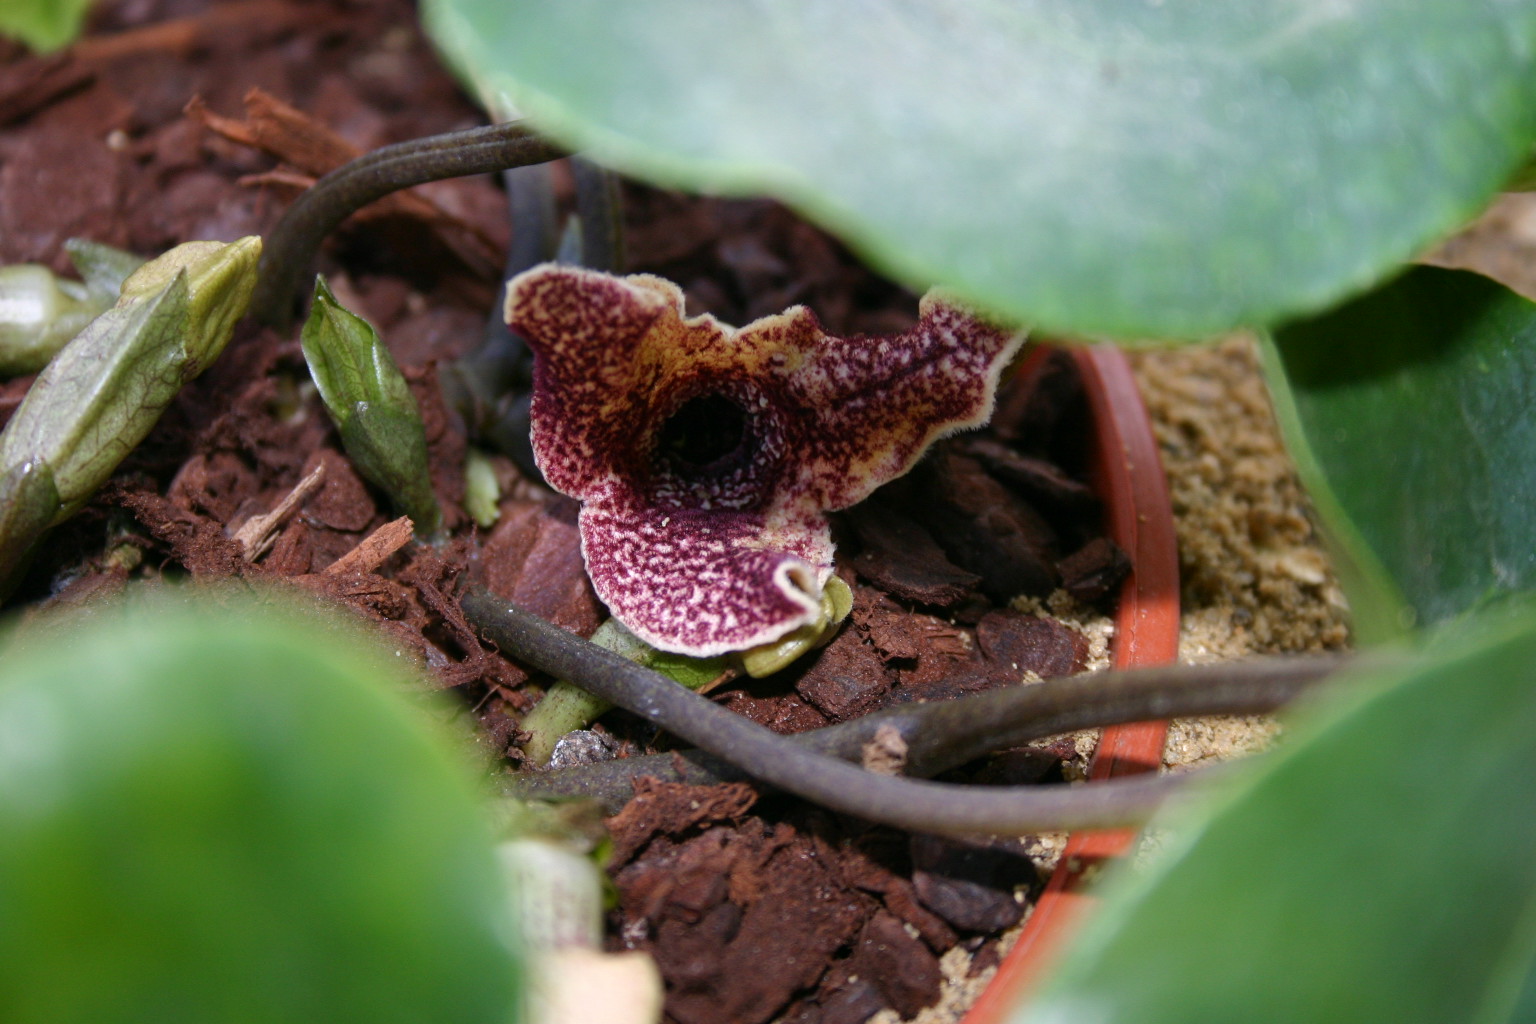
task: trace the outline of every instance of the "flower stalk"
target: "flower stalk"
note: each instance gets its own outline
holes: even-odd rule
[[[290,323],[294,296],[323,239],[355,211],[393,192],[428,182],[546,162],[564,155],[564,151],[532,134],[521,121],[468,129],[391,145],[366,154],[326,174],[287,210],[273,232],[253,307],[263,322],[282,328]]]
[[[467,618],[506,654],[525,664],[561,677],[580,680],[582,685],[709,753],[746,769],[758,780],[826,806],[870,821],[941,834],[1019,834],[1036,831],[1119,827],[1140,824],[1181,785],[1180,777],[1135,776],[1082,786],[969,786],[874,774],[834,757],[800,745],[678,686],[654,672],[585,641],[480,589],[472,589],[460,601]],[[981,728],[995,732],[996,719],[983,720]]]
[[[615,705],[561,678],[556,682],[520,724],[520,731],[526,736],[521,747],[532,763],[541,766],[548,764],[560,739],[572,731],[584,728]],[[690,690],[700,690],[714,683],[731,671],[729,659],[722,657],[700,659],[661,651],[639,639],[616,619],[610,618],[602,623],[589,639],[591,643],[669,678]]]
[[[1345,657],[1310,654],[1199,666],[1175,665],[1101,672],[966,695],[949,700],[898,705],[834,725],[782,737],[788,744],[850,762],[860,762],[866,746],[884,729],[892,729],[908,747],[904,775],[926,779],[994,752],[1016,748],[1043,737],[1137,721],[1219,714],[1255,714],[1275,712],[1346,665]],[[633,779],[646,776],[666,782],[706,785],[752,778],[754,766],[692,749],[569,766],[555,771],[509,775],[500,781],[503,792],[523,800],[594,800],[604,814],[616,813],[633,796]]]

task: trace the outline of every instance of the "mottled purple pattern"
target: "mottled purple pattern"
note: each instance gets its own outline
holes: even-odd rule
[[[600,597],[634,633],[658,648],[706,656],[774,641],[796,625],[815,619],[821,589],[830,571],[832,548],[823,517],[772,529],[758,513],[685,510],[667,512],[648,505],[588,499],[580,516],[584,556]]]
[[[735,330],[707,316],[685,320],[681,292],[669,282],[643,274],[624,278],[547,264],[520,274],[509,283],[507,320],[536,352],[531,442],[549,484],[584,502],[581,523],[584,552],[596,592],[632,631],[660,649],[704,656],[770,642],[815,617],[819,591],[831,570],[832,546],[823,512],[855,504],[879,485],[907,471],[933,439],[981,423],[990,415],[997,378],[1024,336],[1000,330],[930,295],[921,304],[919,325],[893,337],[831,338],[803,306]],[[664,445],[664,427],[692,400],[708,396],[724,399],[740,411],[741,441],[726,454],[698,466]]]

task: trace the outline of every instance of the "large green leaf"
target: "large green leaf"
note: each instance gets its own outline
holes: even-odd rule
[[[224,607],[204,593],[200,608],[162,601],[124,612],[99,606],[81,622],[55,627],[24,649],[7,648],[0,670],[0,1019],[9,1024],[420,1022],[507,1024],[516,1019],[516,960],[502,931],[507,913],[490,837],[469,772],[420,708],[409,705],[399,659],[328,618],[277,617],[246,599]]]
[[[496,108],[506,96],[549,133],[620,169],[683,187],[777,194],[840,233],[877,264],[919,287],[942,282],[993,310],[1058,330],[1123,336],[1188,337],[1314,310],[1364,286],[1476,212],[1536,144],[1536,3],[1531,0],[1222,0],[840,0],[714,0],[427,0],[427,23],[446,52]]]
[[[1280,751],[1171,827],[1174,838],[1141,874],[1124,872],[1040,999],[1014,1015],[1018,1023],[1164,1024],[1247,1021],[1430,1024],[1511,1021],[1536,953],[1536,727],[1536,615],[1527,611],[1413,667],[1344,679]]]
[[[1536,588],[1536,412],[1536,305],[1479,275],[1425,267],[1322,317],[1281,329],[1267,355],[1272,389],[1289,446],[1339,553],[1348,595],[1366,639],[1380,638],[1413,623],[1443,620],[1491,599]]]

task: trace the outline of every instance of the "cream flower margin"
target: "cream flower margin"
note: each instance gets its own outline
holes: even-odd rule
[[[799,306],[735,330],[710,316],[686,318],[681,289],[650,274],[622,277],[546,263],[519,274],[508,283],[507,324],[527,340],[535,355],[530,431],[534,454],[550,486],[581,501],[580,529],[584,556],[596,593],[631,631],[660,650],[705,657],[768,643],[817,617],[821,590],[832,570],[833,546],[824,512],[853,506],[880,485],[907,472],[933,441],[989,419],[1000,374],[1024,341],[1024,333],[1001,330],[932,292],[921,301],[919,324],[900,336],[839,338],[825,334],[813,313]]]

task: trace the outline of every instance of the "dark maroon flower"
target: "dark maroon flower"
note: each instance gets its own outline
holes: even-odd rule
[[[681,290],[649,274],[621,277],[547,263],[520,274],[509,283],[506,318],[536,353],[531,413],[533,453],[551,486],[583,502],[580,524],[584,555],[596,591],[614,615],[638,636],[661,650],[704,657],[766,643],[817,617],[820,594],[832,568],[833,547],[824,513],[855,504],[881,484],[906,472],[935,438],[983,423],[990,416],[997,380],[1024,335],[999,329],[930,294],[922,300],[917,327],[893,337],[831,337],[803,306],[734,329],[709,316],[684,318]]]

